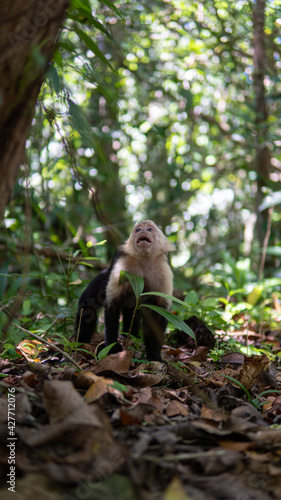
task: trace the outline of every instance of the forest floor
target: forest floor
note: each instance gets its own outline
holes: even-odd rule
[[[53,347],[47,347],[32,340],[24,340],[18,347],[19,359],[0,359],[1,384],[0,411],[0,462],[2,471],[0,499],[28,500],[35,497],[44,500],[119,500],[159,500],[265,500],[281,498],[281,371],[277,353],[281,351],[280,332],[270,332],[262,336],[249,328],[231,334],[256,346],[270,342],[276,354],[247,356],[241,352],[226,352],[214,360],[214,356],[210,357],[210,342],[200,338],[196,349],[179,340],[178,347],[164,346],[162,353],[165,363],[141,361],[142,349],[135,351],[131,349],[98,360],[90,354],[101,340],[101,335],[95,334],[93,345],[85,345],[86,351],[76,353],[76,362],[82,371],[76,368]]]

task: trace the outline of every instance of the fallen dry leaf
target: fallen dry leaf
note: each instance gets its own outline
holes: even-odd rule
[[[72,380],[73,384],[74,384],[75,388],[82,389],[86,389],[90,387],[93,383],[99,379],[99,376],[89,371],[79,372],[75,370],[71,369],[71,370],[64,374],[62,378],[68,380]]]
[[[191,497],[187,494],[186,493],[184,489],[183,484],[178,477],[174,477],[164,492],[164,500],[176,500],[174,499],[181,500],[191,500]]]
[[[153,386],[160,383],[163,379],[164,375],[166,374],[167,368],[165,364],[158,362],[151,362],[149,363],[143,363],[139,365],[136,369],[132,371],[132,377],[137,377],[139,387],[144,387]]]
[[[17,345],[17,350],[23,354],[24,355],[25,355],[28,360],[32,360],[36,357],[37,357],[41,350],[42,351],[48,351],[49,347],[42,343],[36,340],[32,339],[26,339],[22,341]]]
[[[119,401],[123,401],[125,398],[123,391],[118,388],[115,381],[104,377],[97,377],[96,381],[90,386],[85,395],[85,399],[87,403],[93,402],[101,398],[103,395],[108,394],[114,395]]]
[[[178,415],[181,415],[185,417],[188,416],[189,412],[188,410],[188,406],[181,403],[179,401],[173,400],[168,405],[166,409],[166,414],[169,418],[170,417]]]
[[[118,353],[109,355],[101,360],[90,370],[97,374],[104,371],[109,370],[113,371],[120,374],[127,374],[129,370],[132,358],[134,354],[134,350],[124,350]]]
[[[137,405],[133,405],[129,408],[124,408],[120,409],[119,414],[120,421],[123,426],[137,425],[141,425],[147,420],[147,416],[158,410],[153,404],[139,403],[135,404]]]
[[[260,356],[245,356],[243,365],[241,366],[238,380],[243,384],[246,389],[250,389],[254,383],[256,379],[263,369],[269,364],[269,358],[264,354]]]
[[[149,404],[153,406],[161,412],[162,412],[164,406],[160,396],[161,390],[157,389],[154,389],[150,387],[146,387],[141,389],[134,395],[133,394],[132,401],[136,403],[140,403]]]
[[[206,419],[213,420],[217,422],[221,422],[226,420],[227,418],[227,416],[226,415],[215,410],[207,407],[208,406],[203,405],[201,409],[201,418]]]
[[[247,442],[243,442],[227,440],[223,440],[219,441],[219,443],[223,448],[238,452],[243,452],[247,450],[251,445],[251,443]]]

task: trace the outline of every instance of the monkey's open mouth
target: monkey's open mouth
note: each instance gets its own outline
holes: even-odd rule
[[[137,240],[136,242],[138,246],[140,243],[141,245],[144,244],[144,245],[148,244],[152,244],[152,241],[149,237],[145,236],[140,236]]]

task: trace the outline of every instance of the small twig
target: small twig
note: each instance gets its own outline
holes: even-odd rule
[[[137,303],[134,309],[130,325],[129,330],[127,335],[126,344],[125,348],[127,349],[133,325],[136,314],[137,311],[139,307],[138,303]]]
[[[249,356],[249,316],[247,319],[246,337],[246,341],[247,351],[247,356]]]
[[[187,460],[205,457],[223,456],[226,452],[226,450],[211,450],[206,452],[206,451],[191,453],[185,453],[169,455],[158,457],[152,455],[148,455],[146,454],[142,456],[142,460],[145,460],[156,463],[165,461],[166,462],[175,462],[183,460]],[[133,457],[135,456],[134,454]]]
[[[267,248],[269,239],[271,232],[271,224],[273,209],[273,207],[270,207],[268,211],[268,216],[267,227],[264,239],[262,251],[262,255],[260,264],[259,273],[259,280],[261,280],[263,275],[264,268],[266,256]]]
[[[84,309],[82,308],[81,307],[80,313],[79,322],[77,330],[77,332],[75,340],[75,360],[76,362],[77,348],[78,340],[80,332],[82,317]]]
[[[75,360],[65,352],[51,342],[44,339],[38,335],[37,335],[22,327],[13,323],[11,325],[23,331],[29,335],[33,337],[40,342],[49,346],[53,348],[59,352],[72,363],[75,367],[81,371],[81,367],[77,364]],[[46,330],[49,331],[51,327]]]

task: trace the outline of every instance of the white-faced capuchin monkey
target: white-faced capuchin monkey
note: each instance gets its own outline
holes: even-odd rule
[[[130,236],[117,250],[109,268],[103,271],[91,281],[80,297],[76,319],[76,336],[80,324],[78,342],[91,342],[92,335],[96,330],[99,309],[105,306],[105,346],[116,343],[109,353],[114,353],[122,351],[122,347],[118,341],[119,318],[122,312],[123,320],[123,332],[128,332],[131,323],[133,311],[136,303],[134,294],[129,281],[119,285],[119,278],[121,269],[130,272],[144,279],[144,292],[155,291],[171,295],[173,291],[173,274],[167,260],[167,253],[173,249],[173,245],[164,235],[158,226],[149,219],[136,224]],[[147,308],[143,307],[136,313],[131,334],[137,335],[141,321],[147,356],[147,360],[162,361],[161,352],[167,321],[162,316]],[[171,301],[155,296],[147,296],[143,302],[169,309]]]

